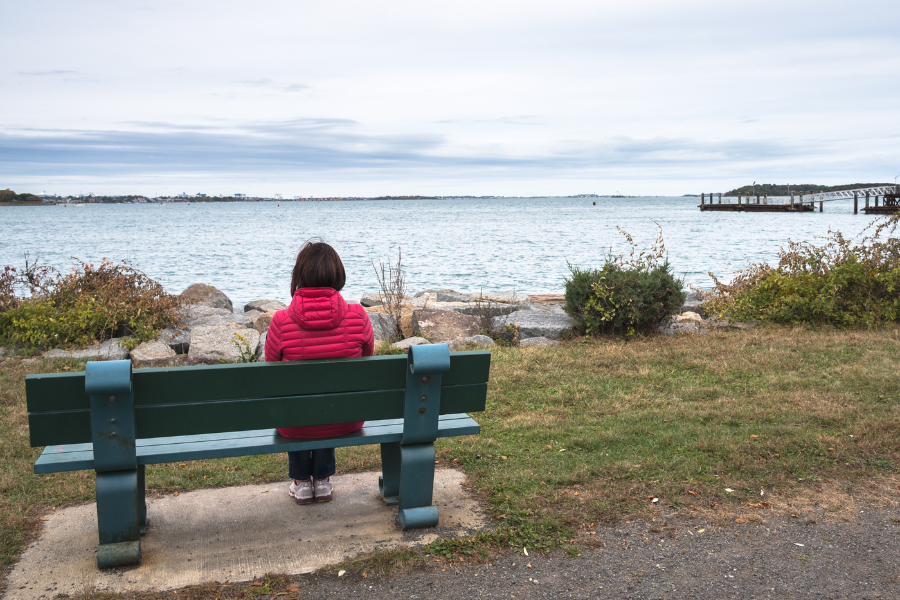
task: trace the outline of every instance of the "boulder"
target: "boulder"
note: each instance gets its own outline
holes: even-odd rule
[[[175,366],[176,351],[171,348],[167,342],[162,339],[158,339],[152,341],[143,343],[134,348],[131,352],[132,367],[137,368],[143,368]]]
[[[234,310],[231,300],[223,292],[212,286],[201,283],[191,285],[180,294],[181,298],[188,304],[200,304],[216,308],[222,308],[226,309],[230,312]]]
[[[395,340],[395,335],[397,322],[396,317],[383,312],[370,312],[369,316],[373,329],[376,342]]]
[[[178,354],[187,354],[189,350],[191,337],[189,332],[178,328],[170,327],[162,330],[160,334],[159,339],[163,340],[173,350]]]
[[[693,312],[698,314],[704,318],[709,317],[704,308],[705,301],[701,297],[699,293],[695,292],[689,292],[686,296],[685,301],[680,310],[680,312]]]
[[[680,334],[705,334],[709,332],[709,330],[702,327],[700,323],[691,321],[685,322],[674,322],[667,324],[660,325],[658,329],[661,333],[669,337],[673,337]]]
[[[506,325],[517,325],[519,329],[519,340],[538,337],[544,337],[554,340],[558,340],[568,331],[572,328],[573,322],[571,318],[562,311],[558,312],[537,310],[519,310],[508,315],[494,318],[492,324],[497,330]],[[559,308],[557,307],[540,307],[544,308]]]
[[[401,314],[400,324],[404,337],[411,337],[414,333],[412,326],[412,316],[416,308],[413,304],[403,304],[400,306]],[[386,309],[382,306],[366,308],[366,311],[371,315],[376,312],[381,313],[386,313]]]
[[[285,304],[276,300],[260,299],[246,303],[243,310],[246,313],[254,310],[262,313],[273,312],[287,308]]]
[[[191,332],[191,341],[189,356],[191,362],[205,364],[217,364],[221,362],[243,362],[257,351],[260,335],[255,329],[247,329],[233,323],[231,324],[195,327]]]
[[[474,336],[480,333],[481,328],[477,319],[471,316],[464,315],[454,311],[449,311],[424,309],[414,311],[412,318],[413,331],[420,334],[436,343],[447,342],[452,340]]]
[[[43,358],[60,358],[83,359],[95,361],[124,360],[128,358],[128,352],[122,345],[118,338],[112,338],[95,345],[84,348],[69,351],[60,349],[53,349],[43,354]]]
[[[506,291],[482,293],[483,298],[501,302],[529,303],[529,296],[525,294],[519,293],[514,290],[504,290]]]
[[[407,349],[411,346],[418,345],[423,345],[430,344],[430,342],[424,338],[416,336],[410,337],[400,341],[392,344],[390,348],[397,349]]]
[[[468,344],[474,344],[480,346],[490,346],[495,345],[494,340],[487,336],[483,335],[478,335],[454,340],[448,343],[449,349],[452,351],[464,347]]]
[[[439,310],[454,310],[463,314],[478,317],[482,315],[497,316],[506,315],[521,309],[521,307],[516,305],[504,304],[488,301],[484,301],[480,303],[436,303],[432,307]]]
[[[458,293],[454,290],[450,289],[427,289],[418,292],[414,294],[414,298],[418,298],[426,295],[430,295],[435,296],[439,293]]]
[[[679,323],[686,322],[699,322],[704,321],[700,314],[691,311],[687,311],[675,316],[674,321]]]
[[[212,316],[228,316],[234,314],[230,310],[222,308],[216,308],[198,304],[192,304],[183,308],[181,312],[181,318],[187,327],[191,326],[200,319]]]
[[[384,295],[379,292],[374,293],[367,293],[362,296],[359,303],[364,307],[375,307],[384,305]],[[413,299],[405,295],[401,297],[401,304],[406,303],[410,303]]]
[[[561,306],[565,304],[565,294],[541,294],[537,295],[533,294],[528,296],[528,302],[533,304],[552,305],[556,305]]]
[[[256,355],[258,362],[265,362],[265,343],[267,336],[267,331],[261,334],[256,350]]]
[[[202,317],[188,322],[188,326],[190,330],[200,327],[205,327],[225,325],[236,325],[243,328],[251,328],[251,318],[245,314],[228,313],[228,314],[211,315],[206,317]]]
[[[532,338],[520,339],[519,345],[524,347],[535,346],[555,346],[560,344],[559,340],[555,340],[544,337],[530,337]]]
[[[436,302],[475,302],[477,298],[456,292],[442,292],[440,291],[436,293]]]
[[[254,312],[250,313],[245,313],[245,315],[250,315],[250,328],[254,329],[261,334],[265,333],[267,331],[272,319],[277,311],[261,313]]]

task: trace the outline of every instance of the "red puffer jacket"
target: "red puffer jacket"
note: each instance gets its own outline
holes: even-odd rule
[[[290,306],[276,313],[270,324],[265,343],[265,358],[267,362],[372,356],[374,350],[374,334],[368,315],[361,305],[347,303],[337,291],[331,288],[300,288],[295,293]],[[340,424],[279,428],[279,433],[285,437],[298,438],[321,438],[347,434],[362,429],[363,422]]]

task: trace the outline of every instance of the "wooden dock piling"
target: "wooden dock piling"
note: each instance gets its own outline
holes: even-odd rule
[[[858,214],[858,193],[854,191],[854,214]]]

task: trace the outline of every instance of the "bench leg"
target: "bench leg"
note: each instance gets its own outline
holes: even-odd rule
[[[401,460],[400,444],[396,442],[394,443],[383,443],[380,445],[382,466],[382,476],[379,477],[379,489],[386,504],[391,505],[395,505],[399,503]]]
[[[139,564],[141,559],[140,536],[140,524],[138,470],[105,472],[97,474],[96,489],[99,536],[99,545],[97,557],[98,567],[106,568]]]
[[[438,525],[438,512],[436,507],[432,506],[434,478],[435,448],[433,443],[400,446],[401,464],[398,522],[403,530],[415,528],[432,527]]]
[[[147,510],[145,492],[145,465],[138,465],[137,469],[138,487],[138,504],[139,516],[140,534],[145,535],[147,524]]]

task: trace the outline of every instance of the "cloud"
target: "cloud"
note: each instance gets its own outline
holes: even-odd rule
[[[295,92],[304,90],[312,88],[311,86],[303,84],[292,84],[282,88],[286,92]]]
[[[23,76],[49,76],[70,75],[76,72],[72,70],[51,70],[49,71],[21,71],[17,72],[18,75]]]

